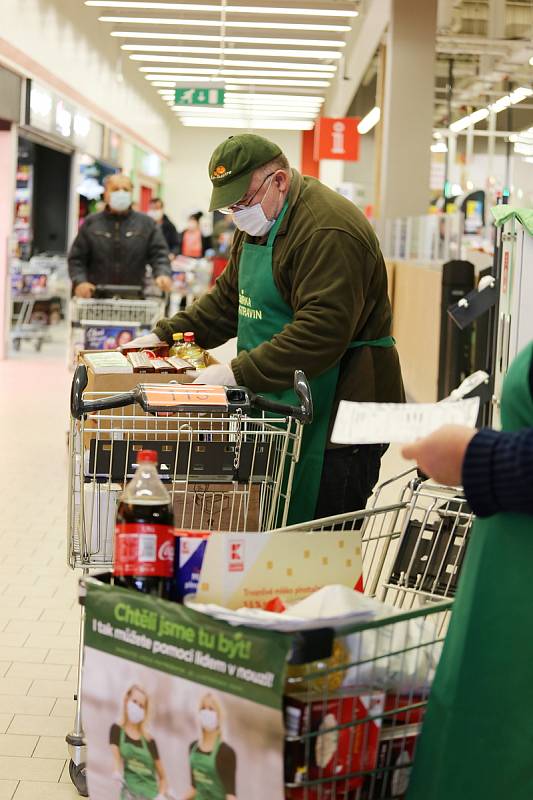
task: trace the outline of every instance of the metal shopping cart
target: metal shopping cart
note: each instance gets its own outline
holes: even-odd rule
[[[144,297],[142,291],[138,286],[120,285],[103,285],[97,287],[93,298],[88,299],[73,297],[70,304],[69,317],[70,342],[68,350],[69,366],[74,367],[80,350],[88,349],[113,349],[145,332],[149,332],[157,321],[164,316],[166,300],[162,297]]]
[[[420,477],[416,470],[409,470],[382,484],[375,490],[369,510],[353,512],[277,529],[281,532],[293,530],[306,530],[311,531],[360,529],[362,541],[364,592],[391,605],[403,608],[413,608],[431,602],[437,602],[454,597],[471,530],[474,517],[461,490],[437,485]],[[392,503],[383,503],[383,497],[395,491],[396,497]]]
[[[245,389],[183,385],[172,381],[167,384],[142,384],[132,391],[119,394],[87,392],[87,369],[80,365],[75,372],[72,386],[69,473],[68,538],[68,561],[71,567],[84,570],[111,568],[113,563],[113,532],[119,495],[136,468],[136,453],[147,446],[158,451],[160,473],[171,495],[177,526],[182,528],[237,531],[269,529],[286,521],[295,465],[299,457],[303,424],[312,420],[312,403],[308,384],[302,372],[295,373],[295,391],[300,403],[299,407],[274,403]],[[80,794],[85,791],[84,744],[80,705],[83,639],[81,635],[76,717],[73,731],[67,737],[71,756],[70,775]]]
[[[11,343],[14,350],[19,352],[22,342],[32,342],[37,353],[41,350],[43,343],[51,341],[50,325],[57,323],[62,317],[63,304],[66,296],[66,262],[65,257],[41,255],[32,257],[29,262],[13,261],[10,266],[11,282]]]

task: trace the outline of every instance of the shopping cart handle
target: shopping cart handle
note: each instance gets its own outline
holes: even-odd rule
[[[72,417],[79,420],[86,414],[98,411],[124,407],[132,404],[136,402],[136,391],[131,391],[112,395],[99,399],[87,401],[83,401],[83,393],[87,387],[88,379],[87,369],[85,365],[81,364],[76,367],[73,379],[71,390],[70,408]]]
[[[121,297],[126,299],[136,297],[138,298],[143,296],[143,287],[139,285],[115,284],[99,284],[95,286],[94,297],[97,298],[104,299],[106,298],[111,299]]]
[[[300,370],[296,370],[294,374],[294,390],[300,402],[300,406],[295,406],[275,402],[261,395],[251,395],[251,401],[252,405],[263,410],[270,411],[286,416],[291,416],[306,424],[311,423],[313,419],[313,403],[309,384],[304,372]]]

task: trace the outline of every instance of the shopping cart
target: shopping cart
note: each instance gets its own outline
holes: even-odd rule
[[[452,602],[442,602],[399,614],[343,626],[334,630],[313,632],[313,648],[324,644],[329,634],[331,641],[328,656],[321,655],[310,662],[308,653],[303,663],[289,663],[285,702],[285,797],[289,800],[385,800],[404,798],[433,678],[441,652],[444,634],[440,620],[449,613]],[[292,661],[300,661],[295,647]]]
[[[84,570],[111,568],[113,563],[113,533],[119,494],[135,471],[138,451],[147,447],[158,452],[160,474],[171,495],[177,527],[187,529],[253,531],[267,530],[286,521],[295,465],[299,458],[303,425],[312,420],[312,404],[309,386],[302,372],[295,372],[294,387],[300,406],[293,406],[275,403],[246,389],[183,385],[172,381],[167,384],[142,384],[132,391],[120,394],[87,392],[87,369],[82,365],[76,369],[72,385],[69,448],[68,559],[70,567]],[[80,663],[74,731],[67,738],[71,754],[70,775],[80,794],[85,790],[83,739],[80,704],[83,635],[80,639]]]
[[[440,486],[424,479],[412,468],[378,486],[367,511],[357,511],[277,529],[281,532],[293,530],[306,530],[311,531],[360,529],[362,541],[364,592],[396,607],[409,608],[454,597],[474,517],[461,489]],[[390,504],[383,503],[383,497],[396,490],[396,499]]]
[[[94,298],[88,299],[73,297],[70,304],[69,312],[70,324],[69,363],[71,367],[75,366],[78,354],[82,349],[113,349],[145,332],[149,332],[157,321],[164,316],[166,300],[161,297],[144,297],[140,287],[127,285],[100,285],[96,287]]]
[[[61,320],[65,291],[66,260],[62,257],[41,255],[32,257],[28,263],[14,260],[10,267],[11,279],[11,332],[10,336],[13,349],[19,352],[22,342],[32,342],[37,353],[41,350],[43,343],[51,341],[50,326]]]
[[[404,798],[432,683],[442,649],[443,635],[438,621],[451,607],[450,601],[392,615],[362,618],[348,617],[346,623],[330,627],[319,627],[277,635],[286,641],[287,662],[279,664],[277,698],[282,703],[286,737],[274,738],[270,745],[276,752],[276,761],[284,771],[275,781],[287,800],[387,800]],[[151,674],[141,673],[149,682],[151,694],[159,696],[165,721],[186,713],[189,706],[186,696],[206,693],[206,672],[187,670],[187,689],[181,684],[169,685],[168,665],[142,658],[143,670],[150,666]],[[109,690],[96,675],[85,676],[90,707],[89,748],[99,755],[92,760],[93,774],[103,793],[106,779],[101,757],[108,741]],[[230,627],[204,614],[180,612],[175,604],[135,594],[135,609],[146,617],[161,615],[179,628],[179,621],[191,630],[190,641],[197,640],[196,630],[222,631],[223,636],[231,636]],[[101,585],[100,580],[82,579],[82,597],[91,588],[88,623],[94,631],[94,610],[99,617],[129,601],[131,592]],[[259,704],[255,713],[242,709],[250,729],[243,728],[238,705],[232,705],[232,733],[245,730],[250,741],[256,741],[264,721]],[[273,800],[266,786],[252,776],[265,766],[257,763],[257,769],[246,769],[248,790],[237,787],[237,796],[263,800]],[[104,652],[112,652],[116,675],[124,674],[131,685],[136,653],[110,650],[104,645]],[[172,742],[172,753],[186,751],[191,738],[182,734]],[[183,766],[176,756],[167,765],[167,776],[172,787],[176,768],[183,774]],[[234,635],[251,642],[257,629],[248,622]],[[255,696],[243,686],[238,696],[248,702]],[[93,649],[86,663],[104,668],[105,662],[95,661]],[[95,640],[88,633],[88,647],[95,648]],[[226,691],[226,685],[217,683],[218,693]],[[128,631],[137,626],[128,621]],[[274,765],[271,750],[268,763]],[[110,576],[100,576],[107,583]],[[238,739],[232,741],[238,750]]]

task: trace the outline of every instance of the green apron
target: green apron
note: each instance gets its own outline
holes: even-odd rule
[[[270,340],[293,320],[293,311],[281,296],[274,282],[272,270],[274,240],[287,209],[286,203],[270,232],[266,245],[244,243],[239,262],[239,291],[238,352],[251,350]],[[312,424],[304,426],[300,458],[295,470],[287,524],[294,524],[312,519],[316,508],[328,431],[340,367],[340,360],[333,367],[309,381],[313,399],[314,415]],[[365,346],[392,347],[395,343],[392,335],[377,340],[352,342],[347,349]],[[282,403],[299,404],[294,390],[292,388],[276,393],[266,393],[267,397]]]
[[[531,594],[533,583],[533,517],[514,513],[502,513],[475,522],[449,630],[433,687],[407,800],[531,800],[533,793],[533,609]],[[502,426],[507,432],[533,426],[533,404],[529,384],[529,373],[533,352],[533,342],[519,354],[510,367],[502,392]]]
[[[124,763],[124,779],[125,787],[121,794],[121,798],[128,798],[128,792],[139,798],[150,800],[157,797],[159,792],[154,759],[150,752],[145,738],[141,737],[141,747],[126,740],[125,730],[121,728],[120,732],[119,751]]]
[[[195,743],[191,751],[190,758],[190,764],[196,791],[195,800],[225,800],[226,793],[216,767],[217,756],[220,748],[221,742],[219,737],[211,753],[205,753],[201,752],[197,743]]]

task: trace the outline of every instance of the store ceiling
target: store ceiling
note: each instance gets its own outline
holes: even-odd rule
[[[217,127],[291,129],[300,130],[312,128],[315,117],[319,115],[325,95],[339,68],[347,34],[358,14],[358,3],[353,0],[301,0],[271,0],[224,0],[220,2],[130,2],[126,0],[84,0],[85,5],[97,9],[100,19],[123,52],[137,65],[143,76],[180,118],[184,125]],[[222,80],[226,90],[224,108],[192,107],[188,108],[173,106],[176,84],[218,86]]]

